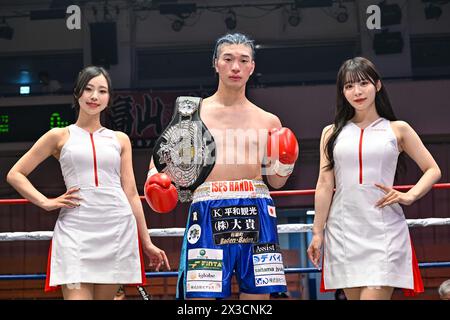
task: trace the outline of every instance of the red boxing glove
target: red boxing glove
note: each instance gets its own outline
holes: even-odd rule
[[[178,194],[177,190],[174,185],[171,184],[171,179],[167,174],[163,173],[157,173],[156,169],[152,169],[150,172],[144,187],[144,192],[146,200],[152,210],[158,213],[167,213],[171,211],[176,207],[178,199]],[[152,174],[153,171],[156,172]]]
[[[269,135],[267,145],[267,154],[269,158],[273,161],[275,161],[273,167],[275,173],[279,176],[285,177],[291,174],[294,168],[295,163],[298,157],[299,149],[298,143],[296,138],[294,134],[290,129],[283,127],[284,128],[277,129],[275,128],[269,131]],[[276,150],[276,146],[278,146],[278,150]]]

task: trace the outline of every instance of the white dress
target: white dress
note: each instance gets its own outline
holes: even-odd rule
[[[402,208],[398,203],[378,209],[374,204],[386,194],[373,184],[379,183],[389,186],[393,185],[399,152],[396,137],[390,125],[390,121],[383,118],[379,118],[363,130],[350,121],[344,126],[336,141],[333,155],[335,162],[334,172],[336,188],[325,229],[322,289],[331,289],[370,286],[388,286],[415,290],[421,283],[420,275],[410,239],[409,231]]]
[[[81,198],[80,206],[72,209],[65,208],[61,209],[56,223],[50,248],[47,272],[46,291],[51,290],[60,284],[81,283],[112,284],[140,284],[145,282],[143,262],[138,238],[137,223],[127,198],[121,186],[120,175],[121,159],[120,155],[121,146],[114,132],[108,129],[103,128],[91,133],[75,125],[68,126],[70,137],[63,147],[59,159],[66,188],[80,187],[78,194]]]

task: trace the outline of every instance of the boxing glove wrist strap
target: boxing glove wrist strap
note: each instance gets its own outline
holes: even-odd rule
[[[155,166],[154,168],[153,166],[153,168],[149,170],[147,175],[147,179],[151,177],[153,175],[159,172],[158,171]]]
[[[290,164],[284,164],[277,160],[276,160],[273,166],[273,169],[277,176],[286,177],[290,175],[293,171],[295,164],[296,163]]]

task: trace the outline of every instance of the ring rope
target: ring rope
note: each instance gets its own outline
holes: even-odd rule
[[[46,279],[46,274],[18,274],[14,275],[4,274],[0,274],[0,281],[27,280],[42,280]],[[322,271],[321,268],[308,267],[310,268],[285,268],[284,271],[286,274],[307,273],[318,273]],[[165,271],[160,272],[145,272],[147,278],[172,277],[178,277],[178,271]],[[419,263],[419,268],[423,269],[430,268],[446,268],[450,267],[450,262],[428,262],[424,263]]]
[[[315,189],[306,189],[304,190],[295,190],[275,191],[271,191],[270,194],[273,197],[285,196],[302,195],[315,195]],[[0,199],[0,205],[7,204],[11,205],[18,204],[27,204],[32,202],[26,199]],[[439,184],[434,184],[431,189],[450,189],[450,183],[443,183]],[[397,190],[401,190],[403,191],[408,190],[414,187],[414,185],[401,185],[399,186],[393,186],[392,188]],[[140,200],[145,200],[145,196],[140,196]]]
[[[35,231],[33,232],[12,232],[0,233],[0,241],[17,241],[48,240],[52,239],[53,231]],[[409,227],[422,227],[446,225],[450,225],[450,218],[428,218],[424,219],[408,219],[406,220]],[[313,224],[281,224],[277,226],[278,234],[308,232],[312,230]],[[165,229],[148,229],[150,237],[175,237],[183,236],[186,228],[167,228]]]

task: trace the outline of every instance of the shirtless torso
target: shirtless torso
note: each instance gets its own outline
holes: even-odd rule
[[[216,162],[212,171],[209,175],[206,181],[232,180],[247,179],[262,179],[262,173],[261,166],[264,160],[266,146],[268,133],[270,129],[281,126],[279,119],[274,115],[263,110],[247,100],[244,105],[234,106],[224,106],[216,102],[214,96],[203,100],[201,111],[201,118],[210,131],[216,143]]]

